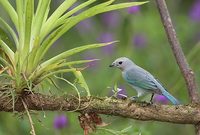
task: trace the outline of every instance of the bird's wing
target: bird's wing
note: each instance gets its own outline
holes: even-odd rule
[[[135,67],[137,68],[128,69],[130,70],[126,71],[125,78],[129,84],[130,84],[137,87],[141,88],[145,90],[155,91],[156,93],[160,93],[160,91],[158,87],[155,82],[156,81],[155,79],[150,73],[139,67]]]

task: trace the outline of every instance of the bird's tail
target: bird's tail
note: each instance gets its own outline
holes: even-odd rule
[[[164,96],[169,100],[175,105],[179,105],[181,103],[179,101],[168,92],[166,90],[162,92],[163,97]]]

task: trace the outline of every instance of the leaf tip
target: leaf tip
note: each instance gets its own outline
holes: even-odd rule
[[[93,59],[89,60],[89,62],[98,61],[102,60],[100,59]]]
[[[116,40],[114,41],[113,41],[105,43],[106,45],[110,45],[116,43],[120,42],[118,41],[120,40]]]

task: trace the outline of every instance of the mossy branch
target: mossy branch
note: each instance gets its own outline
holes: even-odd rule
[[[171,105],[167,105],[151,104],[144,102],[134,102],[130,100],[126,99],[125,100],[121,99],[115,99],[107,97],[81,97],[80,106],[78,105],[79,101],[77,97],[71,96],[64,96],[60,97],[50,96],[39,94],[24,93],[15,103],[15,111],[21,112],[25,111],[21,98],[26,102],[27,107],[29,110],[46,111],[56,111],[60,110],[65,111],[73,111],[82,113],[86,113],[93,112],[99,114],[111,115],[145,121],[157,121],[174,123],[185,124],[195,124],[199,123],[200,119],[200,104],[179,105],[177,106]],[[5,98],[0,98],[0,111],[11,112],[13,111],[13,106],[11,98],[7,97]]]

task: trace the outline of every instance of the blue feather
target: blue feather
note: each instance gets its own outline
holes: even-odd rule
[[[181,103],[179,101],[168,92],[165,90],[166,91],[162,91],[162,95],[164,96],[169,100],[175,105],[179,105]]]

